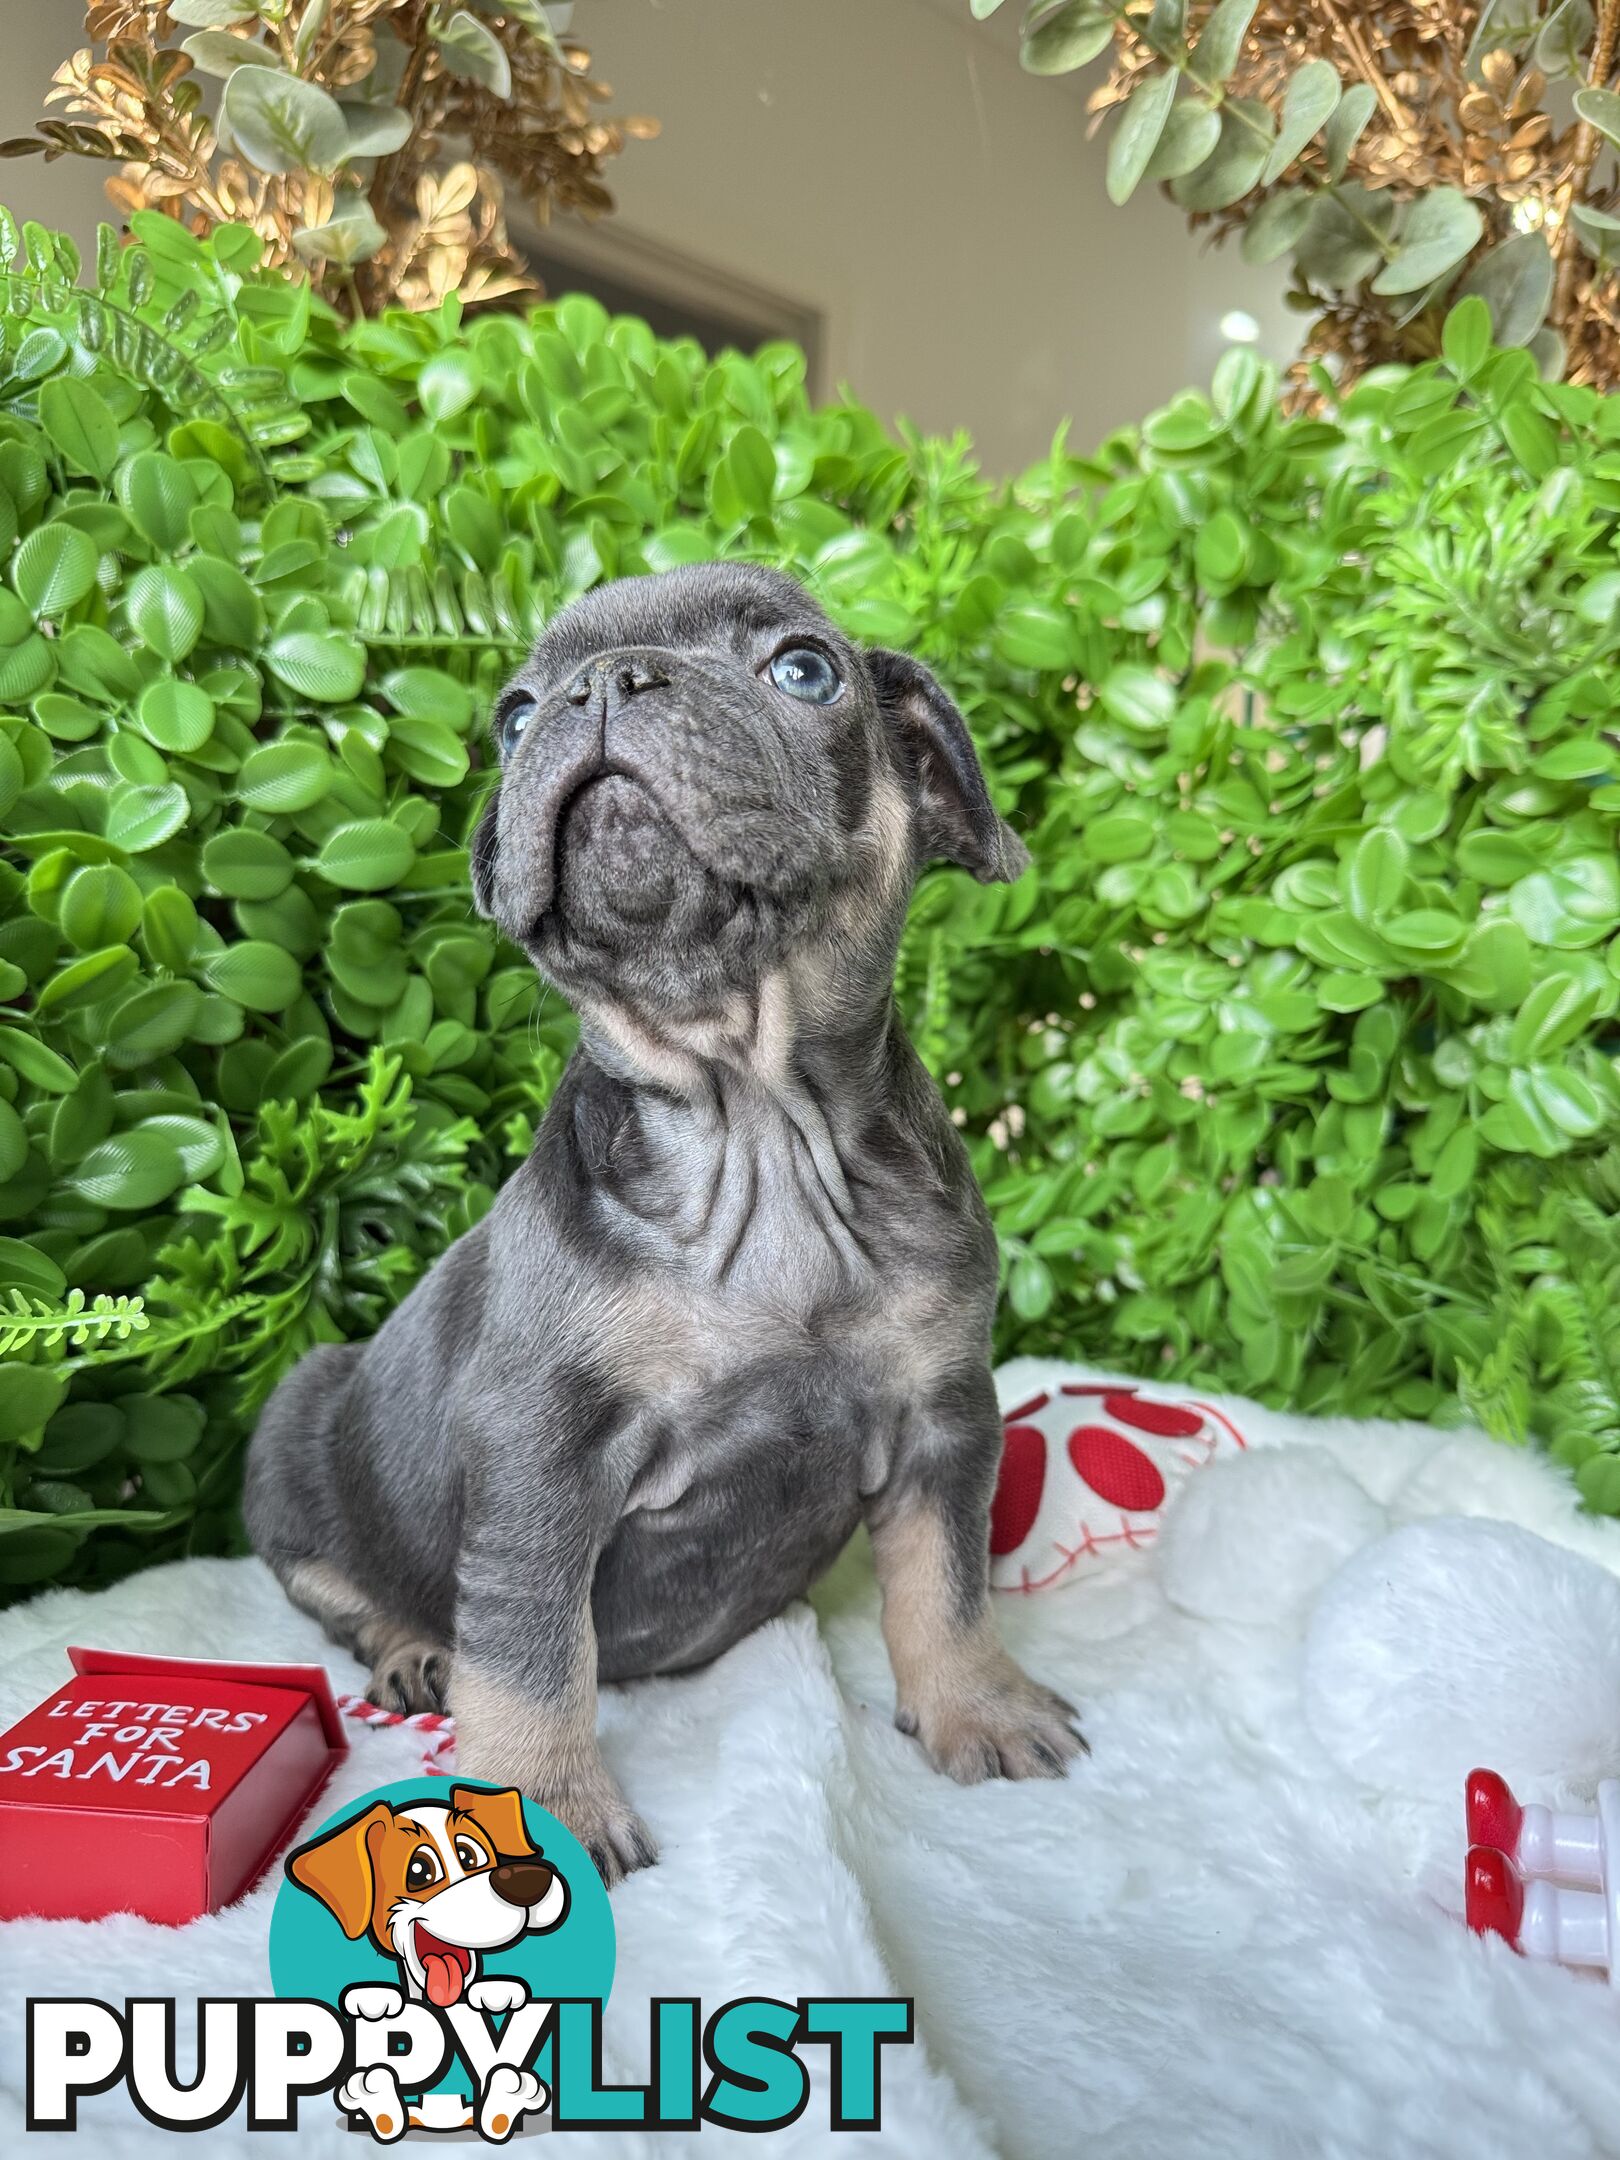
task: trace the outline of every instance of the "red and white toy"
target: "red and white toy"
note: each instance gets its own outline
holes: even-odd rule
[[[1620,1779],[1599,1782],[1595,1815],[1556,1811],[1535,1803],[1521,1805],[1498,1774],[1482,1769],[1470,1773],[1466,1789],[1468,1839],[1465,1885],[1467,1923],[1475,1932],[1500,1934],[1527,1958],[1606,1971],[1611,1986],[1620,1987]]]
[[[991,1516],[991,1586],[998,1591],[1027,1594],[1055,1585],[1084,1561],[1139,1549],[1157,1538],[1159,1514],[1179,1482],[1214,1459],[1245,1449],[1244,1437],[1222,1412],[1204,1403],[1170,1401],[1129,1384],[1054,1379],[1004,1411],[1004,1453]]]

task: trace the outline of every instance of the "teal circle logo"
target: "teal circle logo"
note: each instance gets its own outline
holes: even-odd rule
[[[272,1985],[279,1996],[314,1998],[338,2006],[343,1990],[356,1985],[394,1986],[408,1998],[446,2005],[465,1998],[480,1978],[516,1977],[535,1999],[609,1995],[615,1966],[615,1937],[609,1896],[586,1850],[560,1821],[525,1796],[477,1781],[428,1777],[383,1785],[343,1804],[286,1856],[268,1937]]]

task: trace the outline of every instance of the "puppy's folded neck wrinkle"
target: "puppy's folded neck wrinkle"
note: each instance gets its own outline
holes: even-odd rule
[[[684,1029],[676,1042],[643,1027],[604,1032],[582,1021],[581,1053],[624,1091],[641,1138],[634,1169],[611,1183],[614,1205],[660,1232],[671,1261],[719,1288],[736,1280],[755,1256],[766,1270],[772,1254],[819,1255],[816,1272],[849,1281],[871,1271],[856,1195],[864,1182],[856,1160],[873,1093],[881,1094],[891,1014],[846,1041],[796,1045],[777,999],[764,996],[753,1010]]]

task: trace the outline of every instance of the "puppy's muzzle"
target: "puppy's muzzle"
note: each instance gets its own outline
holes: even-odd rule
[[[564,695],[570,704],[582,707],[596,704],[607,719],[633,695],[652,689],[667,687],[671,677],[648,653],[620,652],[597,656],[571,678]]]
[[[489,1879],[491,1888],[500,1899],[515,1907],[527,1909],[539,1905],[548,1893],[553,1880],[553,1871],[546,1865],[533,1861],[501,1861],[492,1870]]]
[[[545,723],[546,749],[538,774],[522,790],[520,810],[508,810],[514,786],[502,784],[503,849],[510,865],[505,873],[522,892],[532,930],[555,899],[560,824],[572,801],[595,781],[618,772],[644,786],[642,773],[619,755],[612,728],[636,696],[668,687],[674,679],[667,656],[646,648],[619,647],[593,656],[567,682]],[[506,821],[514,815],[522,821],[514,829]]]

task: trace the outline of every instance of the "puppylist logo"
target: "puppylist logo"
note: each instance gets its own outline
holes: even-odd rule
[[[602,2082],[602,2010],[614,1977],[615,1944],[610,1901],[590,1858],[561,1823],[517,1792],[472,1783],[412,1782],[381,1787],[338,1811],[286,1857],[268,1944],[275,1998],[206,1998],[198,2007],[196,2073],[180,2083],[173,1998],[129,1998],[121,2011],[91,1998],[29,2000],[27,2128],[75,2130],[80,2100],[123,2083],[147,2121],[182,2132],[214,2127],[242,2109],[250,2129],[298,2129],[300,2107],[336,2105],[353,2127],[389,2144],[408,2134],[468,2133],[497,2144],[549,2117],[553,2130],[729,2128],[765,2132],[797,2121],[811,2101],[808,2051],[826,2049],[831,2129],[880,2129],[883,2047],[913,2039],[912,2002],[897,1998],[736,1998],[706,2015],[697,1997],[655,1998],[649,2005],[649,2078],[643,2086]]]

